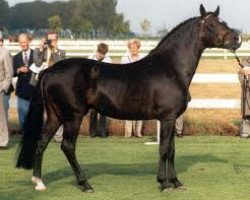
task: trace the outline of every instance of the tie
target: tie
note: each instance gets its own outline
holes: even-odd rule
[[[24,62],[25,66],[28,66],[29,60],[26,52],[24,52]]]

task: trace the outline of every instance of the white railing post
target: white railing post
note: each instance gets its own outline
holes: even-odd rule
[[[224,49],[224,60],[227,60],[227,51],[228,50]]]

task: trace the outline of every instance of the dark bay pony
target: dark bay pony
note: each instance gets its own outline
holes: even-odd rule
[[[93,108],[103,115],[118,119],[135,120],[144,120],[155,119],[160,120],[161,125],[160,142],[160,156],[157,180],[160,184],[162,192],[172,188],[183,188],[183,184],[177,179],[174,163],[175,152],[174,129],[176,120],[187,108],[189,86],[196,69],[202,53],[204,49],[213,47],[229,49],[234,51],[240,46],[241,42],[239,35],[224,22],[219,19],[219,7],[213,12],[206,12],[201,4],[200,9],[200,16],[189,19],[179,25],[170,32],[148,56],[138,62],[120,65],[103,63],[83,58],[73,58],[64,60],[57,63],[52,67],[44,71],[40,76],[37,91],[34,93],[25,126],[25,131],[18,158],[17,167],[22,167],[28,169],[34,168],[32,180],[36,185],[37,191],[46,189],[41,177],[42,161],[43,154],[48,144],[61,124],[64,126],[63,140],[61,146],[76,176],[78,184],[82,186],[84,192],[92,192],[93,190],[78,162],[75,155],[75,145],[80,125],[84,116],[88,113],[89,109]],[[45,125],[43,121],[44,108],[46,109],[47,119]]]

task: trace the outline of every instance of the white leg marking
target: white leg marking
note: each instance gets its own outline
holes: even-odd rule
[[[35,190],[39,191],[42,191],[47,189],[45,185],[42,180],[42,179],[32,176],[31,180],[35,185],[36,183]]]

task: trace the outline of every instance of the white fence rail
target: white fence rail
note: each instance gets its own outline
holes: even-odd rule
[[[103,40],[105,41],[97,40],[64,40],[59,42],[59,47],[64,50],[66,51],[68,57],[86,57],[92,54],[96,51],[96,47],[100,42],[104,42],[108,44],[109,46],[109,55],[112,57],[120,57],[124,56],[127,52],[127,41],[123,40]],[[208,49],[201,55],[204,57],[212,57],[210,58],[217,57],[221,57],[225,59],[235,56],[232,53],[226,50],[220,49]],[[141,51],[144,56],[148,54],[150,50],[151,50],[157,46],[158,42],[159,41],[154,40],[151,40],[147,41],[142,41],[141,44]],[[250,44],[248,43],[243,43],[241,47],[238,51],[238,55],[243,57],[250,56]],[[17,53],[20,49],[20,48],[17,43],[9,43],[7,40],[4,45],[10,50],[13,55]],[[32,49],[33,48],[37,48],[39,45],[39,40],[34,40],[31,44]]]

